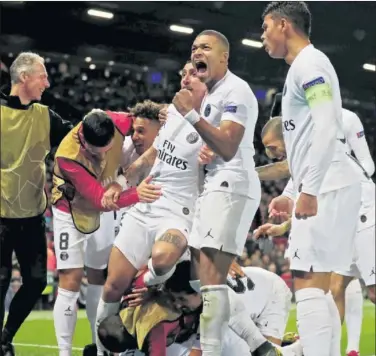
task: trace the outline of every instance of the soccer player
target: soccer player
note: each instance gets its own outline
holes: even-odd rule
[[[11,85],[11,91],[9,96],[1,94],[1,156],[0,247],[0,328],[1,341],[0,353],[9,356],[14,355],[12,340],[40,297],[46,285],[47,248],[46,244],[44,212],[47,206],[47,198],[44,190],[46,182],[46,170],[45,159],[52,149],[57,147],[66,134],[71,130],[72,125],[69,121],[65,121],[58,115],[46,106],[39,104],[44,91],[50,86],[43,58],[36,53],[24,52],[19,54],[10,67]],[[15,253],[21,268],[22,284],[11,303],[6,324],[3,329],[5,297],[11,280],[13,251]]]
[[[88,355],[89,348],[95,348],[95,356],[96,354],[96,330],[95,325],[97,308],[105,280],[105,275],[104,271],[107,266],[109,256],[116,234],[117,223],[120,218],[122,211],[114,212],[112,211],[101,214],[100,228],[90,236],[87,236],[89,246],[95,246],[95,257],[86,262],[86,271],[88,282],[86,302],[86,312],[91,327],[93,344],[89,345],[85,348],[84,355]],[[160,123],[158,117],[161,106],[149,100],[147,100],[130,109],[130,114],[132,117],[132,136],[125,136],[122,150],[121,165],[123,170],[127,169],[143,152],[151,146],[157,134],[160,127]],[[107,190],[102,199],[106,207],[106,198]],[[89,265],[90,262],[95,265]]]
[[[183,89],[177,93],[173,100],[174,105],[187,122],[197,131],[208,146],[216,155],[212,163],[206,166],[207,173],[204,188],[196,213],[193,230],[188,243],[194,250],[195,261],[199,261],[199,275],[203,297],[205,301],[201,318],[201,342],[204,356],[220,355],[222,328],[228,323],[230,315],[228,289],[226,285],[227,272],[235,256],[242,253],[248,231],[259,205],[261,193],[259,180],[254,168],[254,149],[253,145],[254,131],[258,115],[258,103],[252,91],[247,83],[232,73],[228,68],[230,46],[226,37],[217,31],[207,30],[199,34],[192,45],[191,58],[196,69],[198,78],[208,86],[208,92],[199,110],[192,104],[192,93]]]
[[[299,343],[284,348],[280,347],[288,318],[292,294],[283,280],[275,274],[260,268],[253,267],[239,268],[240,273],[235,272],[234,267],[227,278],[228,287],[235,291],[246,306],[245,312],[248,317],[248,322],[256,325],[257,332],[253,334],[253,343],[258,344],[265,344],[268,340],[279,349],[278,353],[271,352],[267,349],[260,349],[251,354],[255,356],[268,355],[302,355]],[[189,314],[203,307],[203,297],[192,288],[190,282],[190,261],[184,261],[177,265],[175,273],[165,284],[165,289],[173,295],[175,308]],[[233,327],[239,315],[231,315],[229,326],[225,332],[223,350],[218,355],[230,356],[235,354],[241,356],[251,355],[248,344],[235,333]],[[170,348],[176,353],[168,352],[167,355],[189,355],[183,350],[197,349],[195,356],[201,355],[201,346],[192,338],[190,341],[181,345],[174,345]]]
[[[314,47],[310,42],[311,15],[305,2],[271,2],[263,12],[262,39],[266,52],[273,58],[282,58],[290,65],[283,91],[282,105],[283,133],[291,176],[288,186],[280,197],[273,199],[270,208],[279,211],[286,211],[295,202],[292,220],[290,246],[290,267],[293,272],[296,293],[298,329],[305,356],[321,355],[326,356],[340,354],[340,329],[338,310],[329,291],[331,271],[346,268],[351,262],[353,246],[360,203],[360,178],[345,152],[342,118],[342,106],[339,83],[335,70],[326,55]],[[340,245],[342,253],[337,253]]]
[[[176,263],[186,250],[187,244],[187,236],[191,228],[196,200],[198,193],[199,172],[200,168],[198,160],[202,143],[196,131],[177,111],[174,105],[170,105],[167,120],[161,129],[153,145],[124,173],[129,181],[137,181],[140,173],[145,169],[149,170],[154,182],[162,187],[164,193],[159,200],[152,204],[137,204],[128,210],[124,218],[110,255],[108,274],[102,297],[99,304],[97,314],[97,325],[104,318],[117,312],[122,295],[131,285],[133,279],[137,272],[143,265],[148,264],[149,270],[144,276],[146,285],[153,283],[161,283],[172,274]],[[189,61],[184,67],[182,73],[181,86],[193,94],[195,108],[199,109],[202,99],[206,92],[206,86],[198,80],[196,70]],[[99,356],[102,352],[101,346],[97,344]]]
[[[73,128],[60,144],[55,156],[53,179],[52,199],[54,220],[54,242],[57,259],[57,268],[59,272],[59,283],[58,294],[54,307],[54,321],[60,356],[69,356],[71,352],[71,344],[77,316],[76,303],[78,298],[84,265],[97,269],[103,264],[103,259],[98,250],[94,240],[89,239],[90,235],[100,227],[100,212],[108,210],[103,207],[101,201],[106,188],[110,186],[120,186],[115,182],[120,164],[124,137],[128,132],[132,123],[132,119],[128,114],[107,112],[100,110],[93,110],[84,117],[83,121]],[[149,184],[147,179],[139,187],[126,190],[120,194],[117,204],[119,208],[134,204],[140,201],[151,202],[159,198],[160,194],[159,188]]]

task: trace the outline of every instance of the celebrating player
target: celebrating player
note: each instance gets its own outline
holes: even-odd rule
[[[229,51],[229,42],[223,34],[212,30],[205,30],[197,36],[192,46],[191,58],[200,80],[207,84],[208,92],[201,106],[201,112],[194,107],[191,93],[184,89],[177,93],[173,102],[179,112],[197,131],[209,147],[216,155],[212,163],[206,166],[206,181],[196,214],[193,230],[188,244],[194,248],[195,259],[200,261],[199,268],[199,275],[203,297],[205,301],[201,318],[201,342],[204,356],[220,355],[222,327],[229,321],[229,299],[226,278],[229,267],[234,257],[242,252],[248,231],[259,204],[261,192],[259,179],[255,171],[253,157],[254,153],[253,140],[254,130],[258,114],[258,105],[255,96],[247,83],[229,71],[228,67]]]
[[[78,299],[84,264],[92,268],[98,268],[103,263],[103,259],[94,243],[86,236],[99,228],[100,222],[100,211],[108,210],[102,207],[101,201],[105,191],[103,186],[110,184],[120,186],[116,183],[112,183],[116,178],[120,163],[124,138],[131,126],[133,120],[129,115],[93,110],[84,117],[83,121],[73,128],[61,143],[55,155],[52,197],[54,221],[54,239],[57,258],[57,268],[59,272],[59,283],[58,294],[54,307],[54,321],[60,356],[69,356],[71,352],[71,344],[77,316],[76,303]],[[145,181],[137,188],[130,189],[120,194],[117,204],[120,208],[140,201],[151,202],[159,198],[160,194],[158,188]],[[84,252],[84,244],[87,239],[87,245]]]
[[[172,104],[168,112],[168,119],[160,130],[154,144],[126,171],[126,176],[129,181],[137,181],[140,173],[152,167],[150,174],[153,178],[153,182],[163,187],[163,195],[155,204],[137,204],[126,212],[110,256],[108,276],[98,308],[97,315],[98,326],[102,319],[117,312],[120,300],[125,290],[130,287],[133,279],[140,267],[148,263],[149,272],[144,275],[146,284],[160,283],[167,279],[173,272],[175,264],[185,251],[187,246],[187,235],[191,229],[196,199],[198,195],[199,169],[198,158],[202,143],[198,134],[177,111]],[[195,108],[199,108],[206,91],[206,86],[198,80],[195,70],[190,62],[185,65],[182,74],[181,87],[193,94]],[[101,353],[101,346],[97,344],[99,356]]]
[[[112,211],[101,214],[100,228],[92,234],[94,236],[87,236],[88,242],[88,246],[95,246],[95,259],[92,258],[86,262],[86,271],[88,283],[86,298],[86,312],[91,328],[93,345],[86,345],[83,355],[88,356],[92,354],[96,355],[96,330],[95,325],[98,303],[101,296],[105,278],[104,268],[106,268],[110,252],[115,238],[117,225],[120,220],[121,211],[114,212]],[[133,118],[132,123],[132,136],[126,136],[123,144],[121,162],[121,166],[123,170],[127,169],[144,151],[150,147],[156,136],[160,127],[160,123],[158,118],[161,105],[155,103],[147,99],[146,101],[139,103],[133,108],[131,108],[130,113]],[[102,200],[102,205],[111,207],[111,203],[106,199],[110,192],[108,189],[104,194]],[[117,197],[114,201],[115,205],[121,192],[117,190]],[[90,262],[95,264],[90,266]]]

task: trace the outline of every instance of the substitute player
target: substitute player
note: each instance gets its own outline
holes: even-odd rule
[[[59,272],[59,283],[58,294],[54,307],[54,321],[60,356],[67,356],[71,354],[71,346],[77,315],[76,303],[78,298],[81,281],[85,264],[92,268],[97,266],[97,259],[101,260],[100,252],[87,236],[97,230],[100,224],[100,211],[107,210],[100,204],[105,191],[105,186],[111,183],[116,179],[121,157],[124,137],[131,127],[132,119],[129,115],[93,110],[84,117],[83,121],[70,131],[60,145],[55,155],[52,197],[54,221],[54,241],[57,258],[57,268]],[[137,188],[130,189],[122,193],[117,203],[118,207],[128,206],[141,200],[149,202],[159,199],[160,193],[156,186],[144,182]],[[87,239],[87,247],[83,247]]]
[[[283,196],[273,199],[270,208],[279,211],[287,211],[291,201],[295,201],[292,223],[290,246],[291,263],[290,267],[293,271],[297,305],[297,324],[305,356],[332,356],[340,354],[340,322],[337,308],[331,295],[325,295],[329,291],[331,271],[345,268],[350,265],[360,203],[360,179],[345,152],[342,118],[342,105],[339,84],[335,70],[327,57],[310,43],[311,14],[305,2],[273,2],[268,5],[263,14],[263,31],[262,38],[265,49],[272,58],[283,58],[290,66],[284,86],[282,102],[282,111],[284,138],[291,177],[288,186],[291,190],[289,199],[286,188]],[[341,254],[336,250],[341,246]]]
[[[195,259],[200,261],[199,274],[204,301],[201,325],[201,341],[204,356],[219,355],[221,347],[221,329],[228,323],[230,314],[228,290],[226,284],[226,278],[229,267],[235,256],[242,253],[249,228],[259,205],[261,192],[259,180],[254,168],[254,152],[253,142],[254,130],[258,115],[258,105],[255,96],[247,83],[228,70],[229,42],[223,34],[212,30],[205,30],[197,36],[192,46],[191,59],[197,71],[198,78],[208,86],[208,92],[199,111],[193,105],[191,92],[183,89],[174,97],[173,102],[177,109],[187,122],[192,125],[216,156],[211,164],[206,165],[207,174],[203,192],[196,213],[193,230],[188,243],[194,249]]]
[[[92,334],[92,341],[95,345],[96,339],[96,333],[95,329],[96,313],[99,301],[105,281],[105,275],[104,271],[107,266],[109,255],[114,241],[118,221],[120,221],[121,211],[101,213],[99,229],[92,234],[92,236],[87,236],[89,246],[95,247],[95,259],[89,259],[86,264],[86,271],[88,282],[86,302],[86,311],[88,319],[90,323]],[[132,136],[125,136],[122,151],[122,155],[120,164],[123,170],[127,169],[143,152],[151,146],[160,127],[158,115],[161,108],[159,104],[147,100],[141,103],[138,103],[135,107],[131,108],[129,113],[132,118]],[[105,208],[107,205],[106,196],[108,190],[102,198]],[[93,265],[89,265],[90,261]]]
[[[152,147],[143,154],[128,170],[125,175],[129,181],[137,181],[140,173],[152,167],[150,174],[153,178],[153,182],[162,186],[163,194],[155,204],[137,204],[127,211],[110,255],[108,275],[101,299],[97,310],[97,326],[106,317],[117,312],[120,300],[125,290],[130,287],[136,273],[143,265],[148,264],[149,272],[145,274],[145,284],[160,283],[167,279],[173,272],[174,266],[186,249],[187,245],[187,235],[191,229],[196,199],[198,195],[199,172],[200,168],[198,160],[202,143],[198,134],[195,130],[177,111],[175,107],[170,105],[168,115],[168,119],[161,129]],[[183,67],[181,86],[193,94],[195,107],[199,108],[206,91],[206,86],[198,80],[195,70],[190,62]],[[98,343],[98,355],[102,354],[101,347]]]

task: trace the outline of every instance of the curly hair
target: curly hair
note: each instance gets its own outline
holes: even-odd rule
[[[134,117],[138,117],[145,118],[151,120],[159,121],[158,115],[160,110],[162,109],[163,105],[161,104],[156,103],[150,100],[145,100],[144,102],[138,103],[132,108],[131,107],[129,111]]]

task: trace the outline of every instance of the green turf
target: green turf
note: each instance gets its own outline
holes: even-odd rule
[[[59,354],[56,348],[45,348],[33,346],[27,346],[27,344],[34,345],[47,345],[52,347],[56,346],[53,321],[52,316],[52,312],[34,312],[25,323],[15,338],[16,350],[17,356],[55,356]],[[364,315],[361,339],[361,356],[365,356],[376,355],[375,344],[375,307],[367,301],[364,306]],[[86,344],[89,343],[91,338],[89,324],[85,317],[85,312],[80,310],[74,338],[74,347],[81,348]],[[287,328],[287,331],[295,331],[295,310],[293,308]],[[346,329],[344,326],[342,345],[346,345]],[[77,356],[82,355],[82,351],[74,350],[72,356]]]

